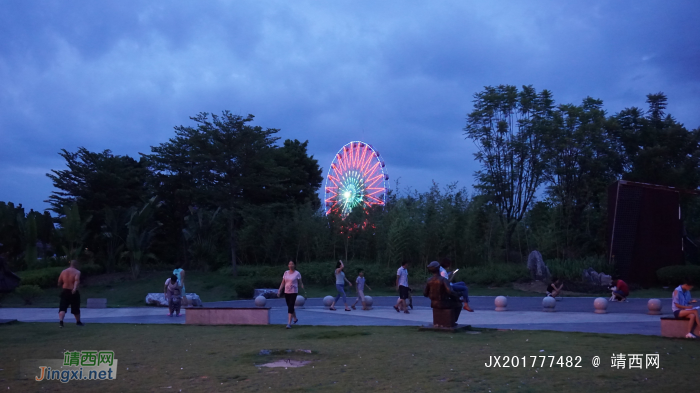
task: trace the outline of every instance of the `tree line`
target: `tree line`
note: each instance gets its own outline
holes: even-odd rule
[[[477,265],[499,262],[521,262],[531,250],[537,249],[547,258],[572,259],[605,254],[607,185],[621,179],[692,189],[700,187],[700,129],[689,130],[666,112],[667,98],[663,93],[647,95],[647,109],[630,108],[608,115],[601,100],[587,97],[579,104],[555,104],[551,91],[503,85],[489,86],[474,95],[473,109],[466,117],[464,150],[473,142],[479,166],[471,192],[455,184],[435,185],[425,192],[393,187],[384,207],[353,211],[346,217],[324,216],[318,195],[323,172],[316,159],[307,152],[308,141],[279,140],[278,130],[253,125],[254,116],[242,117],[225,111],[220,115],[201,113],[193,117],[194,126],[176,126],[174,137],[136,158],[80,148],[76,152],[60,151],[67,167],[47,173],[55,189],[48,198],[52,213],[26,212],[10,203],[0,203],[0,240],[13,267],[21,269],[45,266],[54,258],[88,258],[108,271],[129,269],[136,278],[149,263],[176,265],[191,269],[212,270],[228,267],[235,276],[238,266],[276,264],[290,259],[305,262],[343,258],[393,266],[406,259],[423,264],[439,257],[449,257],[459,265]],[[695,219],[700,206],[694,198],[684,197],[685,225],[690,235],[700,235],[700,220]]]

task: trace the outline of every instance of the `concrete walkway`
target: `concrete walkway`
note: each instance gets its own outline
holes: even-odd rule
[[[475,309],[474,313],[462,312],[459,322],[477,327],[522,330],[546,330],[600,333],[660,335],[660,317],[647,315],[646,299],[630,299],[629,303],[609,303],[608,314],[594,314],[593,309],[593,298],[568,298],[556,303],[556,312],[542,312],[541,298],[508,297],[508,311],[496,312],[493,305],[494,297],[472,297],[470,304]],[[428,299],[422,297],[414,299],[414,308],[410,314],[397,313],[392,306],[396,301],[396,297],[374,297],[374,309],[369,311],[355,310],[346,313],[341,305],[336,312],[323,307],[321,298],[308,299],[304,308],[296,310],[300,325],[341,326],[418,326],[430,324],[433,318]],[[167,308],[153,307],[134,307],[130,308],[81,309],[82,320],[86,323],[176,324],[183,324],[185,317],[167,317]],[[57,308],[0,308],[0,319],[15,319],[22,322],[57,322]],[[269,299],[266,305],[271,307],[270,319],[272,324],[287,324],[286,306],[283,299]],[[203,303],[205,307],[254,307],[253,300]],[[662,299],[665,315],[670,315],[670,299]],[[65,323],[74,323],[74,318],[69,313],[65,319]]]

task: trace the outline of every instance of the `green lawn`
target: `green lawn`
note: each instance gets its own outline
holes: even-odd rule
[[[122,325],[92,324],[82,329],[70,324],[59,330],[55,324],[14,323],[0,326],[0,391],[22,391],[121,392],[128,391],[161,392],[298,391],[326,392],[369,391],[405,392],[420,391],[534,392],[539,391],[589,392],[594,391],[676,392],[697,390],[697,372],[700,367],[700,342],[633,335],[628,336],[554,332],[481,330],[481,334],[420,332],[414,327],[297,327],[289,331],[277,326],[248,327],[240,326],[213,327],[178,325]],[[90,381],[68,382],[17,380],[19,361],[25,359],[62,359],[64,350],[86,350],[91,349],[114,350],[119,363],[117,380],[108,382]],[[610,368],[612,353],[633,354],[660,354],[660,368],[636,370]],[[531,367],[531,356],[582,356],[581,368],[549,367],[549,361],[544,368],[538,358],[536,367]],[[527,356],[527,367],[509,368],[486,368],[490,356]],[[313,361],[304,368],[261,368],[256,365],[283,358]],[[285,355],[258,355],[262,349],[277,350]],[[595,368],[590,364],[594,354],[602,358],[601,367]],[[297,352],[286,354],[285,349],[308,349],[310,354]]]

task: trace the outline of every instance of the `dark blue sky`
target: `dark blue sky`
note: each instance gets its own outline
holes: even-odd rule
[[[477,165],[473,159],[473,144],[461,134],[473,95],[486,85],[513,84],[552,90],[557,103],[579,103],[586,95],[602,99],[609,114],[631,106],[645,107],[645,94],[662,91],[670,97],[668,111],[689,128],[700,127],[700,2],[696,1],[410,1],[228,1],[41,1],[3,0],[0,4],[0,201],[23,203],[25,207],[43,210],[53,186],[44,173],[65,166],[57,152],[63,147],[73,152],[78,146],[136,156],[173,136],[173,126],[191,123],[188,117],[202,111],[217,113],[225,109],[241,115],[254,114],[259,125],[281,129],[280,137],[310,140],[310,150],[326,171],[334,153],[346,142],[360,139],[372,144],[385,158],[392,185],[400,177],[400,186],[426,190],[434,180],[443,185],[455,181],[470,188]]]

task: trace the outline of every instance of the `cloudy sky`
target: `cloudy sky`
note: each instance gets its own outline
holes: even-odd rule
[[[631,106],[645,106],[645,94],[662,91],[669,95],[669,112],[689,128],[700,127],[700,2],[696,1],[356,1],[44,1],[0,0],[0,201],[10,201],[42,211],[53,184],[44,174],[65,165],[57,153],[63,148],[73,151],[82,146],[95,151],[110,149],[115,153],[136,156],[173,136],[173,126],[192,123],[188,117],[200,112],[254,114],[258,125],[281,129],[280,137],[309,140],[310,150],[326,171],[335,151],[351,140],[365,140],[383,154],[392,183],[400,177],[400,188],[427,189],[433,180],[443,185],[452,182],[470,188],[477,165],[473,159],[473,144],[461,134],[474,94],[486,85],[513,84],[552,90],[557,103],[579,103],[586,95],[602,99],[609,114]]]

